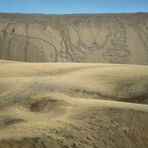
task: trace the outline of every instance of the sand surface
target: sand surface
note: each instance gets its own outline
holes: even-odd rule
[[[148,93],[148,66],[113,64],[93,64],[75,63],[71,64],[57,63],[29,63],[5,61],[0,60],[0,148],[147,148],[148,146]]]
[[[23,61],[36,62],[67,62],[102,63],[133,64],[148,65],[148,13],[140,13],[118,14],[88,14],[66,15],[52,15],[30,14],[14,14],[0,13],[0,59],[11,60]]]

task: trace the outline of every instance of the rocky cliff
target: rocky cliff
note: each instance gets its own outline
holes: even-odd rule
[[[141,64],[148,64],[148,13],[120,14],[88,14],[66,15],[52,15],[30,14],[8,14],[2,13],[0,16],[0,59],[15,60],[21,61],[38,62],[97,62],[106,63]]]

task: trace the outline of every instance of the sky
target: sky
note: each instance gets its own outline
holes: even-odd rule
[[[35,13],[54,14],[64,14],[83,13],[118,13],[137,12],[148,12],[148,0],[0,0],[0,12],[20,13]]]

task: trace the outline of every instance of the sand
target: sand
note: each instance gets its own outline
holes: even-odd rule
[[[147,65],[148,63],[148,13],[138,13],[116,14],[88,14],[66,15],[58,15],[24,14],[14,14],[0,13],[0,59],[23,61],[34,62],[69,62],[98,63],[136,64]]]
[[[0,148],[81,148],[141,148],[148,148],[148,105],[148,66],[124,64],[118,64],[66,63],[29,63],[5,61],[0,60]]]

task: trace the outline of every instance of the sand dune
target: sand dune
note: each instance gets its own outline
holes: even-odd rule
[[[29,63],[5,61],[0,61],[0,148],[33,148],[83,148],[113,148],[115,147],[120,148],[124,147],[133,148],[148,148],[148,109],[147,105],[148,101],[148,66],[113,64],[95,64],[73,63],[69,64],[59,63]]]
[[[0,148],[148,148],[148,65],[148,13],[119,14],[90,14],[68,15],[12,14],[3,14],[0,14],[0,118]],[[56,62],[54,63],[27,63],[29,62]]]
[[[148,13],[110,14],[88,14],[66,15],[57,15],[23,14],[7,14],[3,13],[5,14],[0,14],[0,59],[13,60],[23,61],[40,62],[88,62],[98,63],[137,64],[141,64],[148,65]]]

